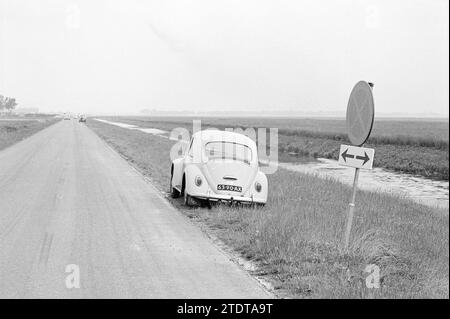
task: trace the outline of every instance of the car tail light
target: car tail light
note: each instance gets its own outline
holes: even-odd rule
[[[255,185],[255,189],[257,192],[261,192],[262,188],[262,185],[258,182],[256,182]]]
[[[201,187],[202,181],[202,180],[200,176],[196,176],[195,181],[195,185],[199,187],[200,185]]]

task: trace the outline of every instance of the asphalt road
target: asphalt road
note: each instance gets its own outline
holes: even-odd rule
[[[0,298],[266,298],[270,296],[258,283],[217,248],[196,226],[192,224],[163,198],[160,193],[124,160],[83,124],[72,120],[60,122],[0,152]]]

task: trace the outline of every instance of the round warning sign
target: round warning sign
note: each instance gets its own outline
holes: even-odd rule
[[[371,85],[364,81],[359,81],[354,87],[350,95],[347,108],[346,119],[348,136],[351,143],[356,146],[360,146],[366,142],[372,130],[374,118],[374,102]]]

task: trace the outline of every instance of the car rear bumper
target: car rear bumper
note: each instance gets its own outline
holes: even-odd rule
[[[254,203],[259,204],[265,204],[266,202],[260,199],[255,198],[251,197],[239,196],[224,195],[216,194],[206,195],[208,196],[202,195],[198,195],[192,194],[191,196],[202,200],[215,201],[236,202],[252,204]]]

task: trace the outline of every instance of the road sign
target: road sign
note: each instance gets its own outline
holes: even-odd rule
[[[352,91],[348,102],[346,114],[348,137],[353,146],[341,145],[338,162],[342,165],[354,167],[355,171],[352,193],[349,205],[344,241],[344,246],[346,250],[349,244],[352,225],[354,214],[355,202],[360,168],[368,169],[372,169],[374,156],[374,149],[360,147],[366,142],[371,132],[374,119],[374,102],[372,90],[373,84],[363,81],[359,81],[354,87]]]
[[[340,149],[338,162],[340,165],[352,167],[357,168],[368,169],[372,169],[375,149],[360,147],[345,145],[341,145]]]
[[[364,81],[359,81],[354,87],[351,93],[348,103],[346,116],[348,137],[351,143],[356,146],[360,146],[364,144],[371,133],[374,117],[374,100],[371,85]]]

